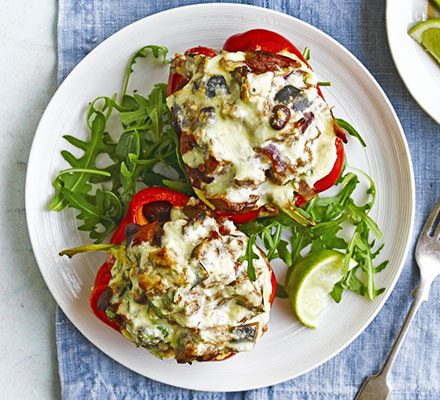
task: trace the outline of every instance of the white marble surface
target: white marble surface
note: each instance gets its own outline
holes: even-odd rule
[[[56,24],[57,4],[56,0],[31,1],[27,0],[0,0],[0,85],[1,89],[0,104],[0,123],[1,147],[0,166],[1,174],[0,192],[1,208],[0,243],[3,260],[0,270],[0,319],[2,323],[0,330],[0,399],[60,399],[59,379],[56,360],[54,323],[55,303],[41,276],[33,255],[27,232],[24,203],[24,189],[28,155],[37,124],[46,105],[56,88]]]

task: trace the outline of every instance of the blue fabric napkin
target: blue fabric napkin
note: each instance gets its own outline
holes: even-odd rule
[[[412,247],[408,260],[396,287],[381,312],[364,333],[344,351],[320,367],[298,378],[275,386],[253,391],[236,393],[213,393],[189,391],[158,383],[143,377],[123,367],[102,353],[80,334],[59,309],[56,324],[58,357],[63,399],[138,399],[171,400],[208,399],[217,400],[256,399],[260,400],[281,399],[352,399],[365,376],[377,371],[382,364],[411,301],[411,292],[417,281],[417,276]],[[354,53],[376,78],[391,100],[406,132],[414,164],[417,200],[414,241],[427,215],[440,195],[440,126],[421,110],[404,87],[393,64],[386,39],[384,9],[384,0],[258,0],[243,2],[273,9],[300,18],[329,34]],[[148,1],[142,0],[60,0],[58,27],[59,74],[60,83],[85,55],[108,36],[134,21],[163,10],[196,2],[177,0]],[[433,286],[430,302],[423,305],[411,329],[393,370],[394,400],[407,399],[433,400],[440,399],[440,294],[439,281]]]

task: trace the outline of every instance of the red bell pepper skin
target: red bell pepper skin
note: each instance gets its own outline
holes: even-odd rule
[[[186,205],[189,199],[188,195],[174,191],[174,190],[157,187],[150,187],[142,190],[135,194],[130,202],[127,213],[127,216],[130,222],[142,225],[146,224],[148,222],[143,213],[143,206],[152,202],[163,201],[167,202],[177,207],[181,207]]]
[[[127,224],[134,223],[141,225],[147,224],[148,222],[143,213],[143,206],[154,202],[163,201],[170,203],[174,206],[180,207],[186,205],[189,199],[187,195],[165,188],[152,187],[144,189],[135,194],[130,202],[127,212],[120,224],[117,228],[110,241],[112,244],[121,244],[125,239],[125,231]],[[97,318],[114,329],[120,331],[119,325],[114,321],[109,319],[104,311],[98,307],[98,303],[103,293],[106,289],[111,279],[111,270],[115,260],[110,257],[100,268],[96,276],[89,302],[93,312]],[[232,220],[236,223],[242,223],[247,222],[255,218],[259,212],[252,212],[240,215],[240,213],[231,217],[229,213],[223,212],[221,216]],[[272,275],[271,280],[273,289],[271,297],[271,305],[275,297],[276,287],[276,283],[275,274],[271,268]],[[250,214],[246,218],[246,214]]]
[[[328,175],[318,181],[314,185],[314,189],[319,192],[323,192],[331,187],[336,183],[340,176],[343,168],[344,162],[344,148],[342,140],[338,136],[335,141],[337,157],[334,165],[332,169]]]
[[[245,51],[264,51],[275,54],[283,51],[287,51],[297,56],[303,62],[310,67],[307,61],[295,45],[278,33],[263,29],[255,29],[236,34],[228,38],[223,45],[223,49],[230,52]],[[337,153],[337,158],[334,167],[330,173],[315,184],[314,188],[319,192],[323,191],[334,185],[341,173],[344,160],[344,153],[342,141],[346,143],[346,138],[345,134],[341,129],[337,129],[337,138],[335,142]],[[171,94],[178,90],[186,84],[185,80],[181,75],[175,74],[170,74],[168,85],[168,93]],[[239,224],[248,222],[259,216],[257,211],[252,211],[248,213],[239,214],[229,213],[227,217]],[[186,51],[185,54],[203,54],[210,58],[218,54],[212,49],[204,47],[196,47]],[[304,206],[307,202],[300,194],[296,201],[296,206],[300,207]],[[318,85],[317,86],[318,93],[324,100],[324,97]],[[227,216],[223,212],[217,210],[220,216]]]
[[[276,54],[283,51],[287,51],[290,53],[295,55],[310,68],[311,68],[308,62],[296,46],[280,34],[269,30],[261,29],[254,29],[242,33],[236,34],[227,39],[224,44],[223,49],[230,52],[245,51],[267,51],[265,52]],[[322,92],[319,85],[315,85],[319,95],[324,99]]]
[[[328,189],[334,185],[337,181],[341,175],[344,163],[344,152],[343,141],[338,136],[335,141],[336,147],[336,151],[337,157],[332,169],[328,175],[324,177],[317,181],[314,185],[314,189],[318,192],[322,192]],[[299,207],[303,207],[307,202],[303,196],[299,195],[296,200],[295,206]]]
[[[282,36],[274,32],[263,29],[256,29],[234,35],[227,39],[224,44],[223,49],[230,52],[245,51],[265,51],[271,53],[277,53],[286,50],[295,55],[302,61],[308,65],[302,54],[292,43]],[[174,73],[170,73],[168,81],[168,96],[181,88],[188,82],[182,75]],[[187,50],[184,55],[189,55],[202,54],[209,58],[213,57],[219,53],[210,48],[199,46]],[[319,93],[320,91],[318,86]]]
[[[142,190],[135,194],[131,200],[126,214],[117,228],[112,237],[110,243],[119,244],[125,240],[125,228],[130,223],[135,223],[140,225],[144,225],[148,222],[143,214],[143,206],[150,203],[158,201],[165,201],[170,203],[175,206],[185,206],[189,199],[187,195],[168,189],[155,187],[151,187]]]
[[[227,218],[232,221],[236,224],[243,224],[251,221],[255,219],[259,216],[259,210],[254,210],[247,212],[241,213],[233,212],[229,212],[222,210],[214,210],[214,214],[219,217],[222,217]]]
[[[189,81],[185,77],[175,72],[170,72],[168,80],[167,94],[170,95],[179,90]],[[185,51],[185,55],[195,55],[199,54],[204,55],[209,58],[216,56],[218,53],[214,49],[201,46],[197,46],[199,47],[194,47],[189,49]]]
[[[276,291],[277,283],[275,274],[272,268],[269,263],[269,265],[271,270],[271,279],[272,291],[271,295],[269,299],[271,306],[273,305],[276,295]]]
[[[295,202],[295,206],[301,208],[307,204],[307,201],[302,195],[298,195]]]
[[[142,212],[144,205],[158,201],[166,201],[175,206],[184,206],[188,202],[189,197],[183,194],[168,189],[152,187],[142,190],[133,196],[125,216],[117,228],[110,241],[112,244],[121,244],[125,239],[125,228],[130,223],[135,223],[141,225],[148,223]],[[106,289],[111,278],[111,270],[114,263],[113,259],[109,258],[101,267],[98,271],[89,301],[92,309],[97,318],[114,329],[120,331],[119,325],[114,321],[109,319],[104,311],[98,307],[99,300]]]
[[[168,79],[167,94],[168,96],[179,90],[185,86],[188,81],[185,77],[175,72],[170,72]]]
[[[223,49],[230,52],[247,51],[264,51],[275,54],[285,50],[295,55],[307,65],[309,65],[300,51],[288,40],[279,34],[265,29],[254,29],[245,32],[236,34],[228,38],[223,45]]]
[[[111,278],[111,270],[114,264],[114,260],[108,260],[101,266],[95,278],[95,281],[89,301],[90,306],[95,316],[100,320],[112,328],[120,332],[120,328],[118,324],[114,321],[109,319],[106,313],[98,307],[98,303],[100,299],[102,294],[106,289]]]
[[[234,35],[227,39],[223,47],[224,50],[232,52],[243,51],[265,51],[271,53],[278,53],[285,50],[297,56],[302,61],[309,66],[303,55],[292,43],[282,36],[272,31],[261,29],[256,29]],[[335,163],[330,173],[325,177],[315,183],[314,188],[317,192],[321,192],[333,186],[340,176],[344,162],[344,150],[342,141],[346,142],[345,133],[340,129],[336,129],[337,137],[335,141],[337,156]],[[296,205],[300,207],[304,206],[308,202],[301,196],[297,196]],[[317,87],[319,95],[324,98],[318,85]]]
[[[209,58],[215,57],[218,53],[217,51],[211,48],[201,46],[197,46],[189,49],[185,51],[185,55],[190,56],[199,55],[197,54],[204,55]]]

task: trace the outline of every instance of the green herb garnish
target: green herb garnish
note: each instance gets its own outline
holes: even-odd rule
[[[283,298],[288,298],[288,295],[284,287],[281,285],[277,283],[276,288],[276,297]]]
[[[117,252],[121,247],[121,245],[111,244],[87,244],[89,245],[84,245],[64,250],[59,253],[60,257],[65,255],[71,258],[75,255],[80,254],[94,252],[101,252],[110,253]]]
[[[105,312],[107,316],[110,320],[112,320],[116,319],[117,315],[112,311],[108,309],[106,309]]]
[[[382,234],[376,223],[368,215],[375,201],[375,187],[373,181],[365,174],[369,180],[369,186],[367,192],[370,200],[360,206],[355,203],[352,196],[359,183],[359,178],[354,172],[348,172],[339,179],[340,192],[332,197],[316,197],[305,206],[302,212],[306,214],[315,222],[315,226],[308,226],[300,223],[282,211],[275,217],[267,217],[238,226],[240,230],[254,238],[259,238],[269,260],[281,258],[289,269],[303,256],[311,250],[333,249],[341,251],[345,254],[343,274],[343,279],[336,284],[331,294],[332,298],[337,302],[341,300],[343,289],[349,290],[372,299],[382,293],[384,289],[376,289],[374,275],[386,267],[387,261],[375,267],[374,260],[384,246],[375,244],[382,239]],[[345,238],[338,234],[347,223],[355,229],[351,238]],[[283,231],[290,233],[290,243],[280,238]],[[250,259],[253,253],[253,248],[248,246],[246,255],[243,259]],[[349,270],[350,258],[357,263],[353,269]]]
[[[87,111],[86,119],[90,132],[88,139],[82,140],[69,135],[63,137],[72,145],[83,152],[79,158],[64,149],[61,154],[71,167],[61,171],[55,178],[54,183],[55,194],[49,205],[49,210],[60,211],[67,207],[79,210],[77,218],[83,222],[78,229],[88,231],[91,238],[100,243],[118,225],[124,214],[131,197],[136,193],[138,184],[168,187],[188,193],[192,192],[181,162],[177,135],[171,124],[171,116],[165,101],[167,84],[156,84],[147,97],[137,93],[126,95],[130,78],[137,59],[150,55],[162,63],[168,63],[167,56],[168,51],[165,47],[152,45],[140,48],[129,61],[121,93],[112,97],[101,96],[91,102]],[[111,115],[116,115],[120,123],[119,131],[112,136],[108,132],[107,123]],[[104,167],[97,166],[97,158],[103,155],[107,156],[108,162]],[[169,171],[166,176],[156,171],[160,166]]]
[[[260,257],[254,251],[254,247],[256,240],[256,235],[250,235],[248,239],[247,247],[245,255],[241,256],[239,259],[240,262],[247,262],[247,272],[249,277],[251,281],[255,281],[256,279],[256,274],[253,262],[254,259],[258,259]]]
[[[366,148],[366,143],[358,132],[351,124],[344,120],[339,118],[335,118],[336,121],[342,129],[343,128],[350,135],[358,139],[362,146]]]
[[[310,48],[306,47],[303,52],[303,56],[306,61],[308,61],[310,58]]]

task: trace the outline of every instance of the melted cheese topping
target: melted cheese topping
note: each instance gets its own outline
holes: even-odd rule
[[[146,348],[161,358],[175,357],[179,362],[189,362],[196,359],[208,359],[227,356],[230,352],[248,351],[252,349],[257,339],[262,335],[269,318],[271,291],[271,272],[259,249],[255,246],[254,251],[260,256],[254,262],[257,279],[252,282],[247,273],[247,262],[239,259],[245,254],[248,238],[228,220],[220,222],[205,213],[196,218],[188,218],[181,208],[172,208],[171,220],[164,224],[161,245],[157,247],[147,242],[129,246],[124,254],[118,255],[112,271],[112,278],[109,285],[114,292],[108,309],[124,322],[124,335],[137,344]],[[189,204],[200,204],[194,200]],[[219,232],[230,232],[226,235]]]
[[[207,199],[223,198],[230,203],[252,203],[253,208],[271,204],[287,207],[293,203],[301,182],[311,188],[320,179],[329,174],[336,160],[335,137],[332,113],[325,101],[320,97],[316,88],[317,80],[312,70],[292,54],[286,53],[282,54],[295,61],[291,66],[261,73],[254,73],[248,68],[243,72],[248,54],[242,52],[232,53],[223,51],[211,59],[199,55],[192,57],[175,56],[189,82],[180,90],[168,97],[167,103],[182,134],[190,137],[193,143],[192,148],[182,153],[183,161],[189,169],[200,169],[209,179],[199,182],[193,181],[193,185],[203,190]],[[283,105],[290,110],[290,117],[283,129],[277,130],[270,125],[276,105]],[[211,158],[218,162],[214,171],[207,171],[206,166]],[[282,96],[288,87],[294,92],[291,96]]]

